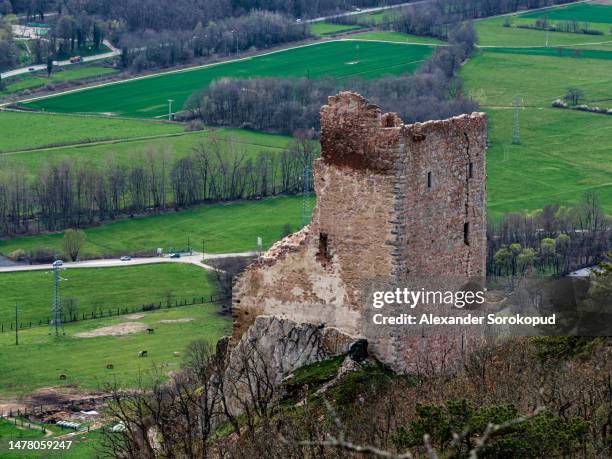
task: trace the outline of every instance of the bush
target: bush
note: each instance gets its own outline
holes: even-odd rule
[[[205,125],[200,120],[194,119],[196,120],[191,120],[187,125],[186,130],[189,131],[199,131],[204,130]]]
[[[58,254],[54,249],[47,247],[35,247],[30,253],[30,260],[35,263],[51,263],[57,258]]]
[[[28,259],[28,255],[25,251],[21,249],[18,249],[9,254],[8,258],[11,260],[16,262],[21,261],[27,261]]]
[[[457,446],[459,458],[467,454],[478,438],[481,438],[489,423],[500,424],[517,419],[522,416],[513,405],[507,404],[489,405],[476,409],[465,400],[450,400],[444,405],[416,404],[417,418],[408,425],[400,427],[393,436],[393,441],[399,449],[410,447],[417,447],[423,444],[423,435],[428,434],[434,447],[442,451],[449,450],[453,437],[453,432],[465,432],[465,439]],[[530,419],[499,432],[493,436],[478,457],[545,457],[559,455],[570,456],[577,452],[582,446],[590,424],[582,418],[565,419],[548,412],[544,412]]]

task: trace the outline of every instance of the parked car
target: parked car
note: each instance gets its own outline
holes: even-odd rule
[[[35,71],[35,68],[34,67],[30,67],[29,66],[28,71]]]
[[[81,63],[83,60],[81,56],[73,56],[75,57],[71,57],[69,61],[74,64],[75,63]]]
[[[181,258],[181,254],[179,253],[173,253],[168,256],[171,258],[176,259]]]
[[[53,262],[53,267],[59,267],[63,266],[63,261],[61,260],[57,260]]]
[[[123,262],[130,261],[131,261],[132,258],[129,256],[122,256],[120,259],[120,261],[125,261]]]

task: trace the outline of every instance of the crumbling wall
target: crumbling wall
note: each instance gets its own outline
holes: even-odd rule
[[[398,280],[407,275],[436,276],[484,277],[486,253],[485,180],[486,120],[483,113],[405,126],[395,114],[384,114],[359,95],[344,92],[330,99],[321,111],[321,158],[316,161],[314,170],[317,201],[311,225],[276,244],[238,279],[234,291],[234,341],[238,340],[259,314],[271,315],[301,322],[332,326],[352,336],[369,338],[376,357],[400,367],[407,367],[401,360],[409,360],[412,343],[398,341],[393,335],[383,339],[367,335],[364,322],[365,291],[368,281],[377,278]]]
[[[322,109],[322,157],[316,161],[314,171],[317,202],[310,226],[278,243],[240,277],[234,288],[234,337],[239,338],[259,314],[275,315],[299,322],[317,323],[337,327],[355,336],[361,332],[362,282],[365,277],[374,277],[381,274],[390,275],[393,268],[392,247],[387,243],[394,238],[392,221],[395,215],[393,178],[395,164],[401,153],[398,149],[401,127],[382,128],[397,121],[393,115],[382,115],[378,107],[369,104],[360,96],[349,93],[341,93]]]

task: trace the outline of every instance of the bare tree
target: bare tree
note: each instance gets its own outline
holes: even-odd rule
[[[63,246],[64,244],[64,252],[69,256],[72,261],[77,261],[78,256],[82,249],[86,238],[85,233],[81,230],[69,229],[64,232]]]

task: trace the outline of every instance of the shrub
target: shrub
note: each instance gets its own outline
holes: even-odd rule
[[[35,247],[30,253],[30,261],[37,263],[50,263],[54,261],[57,257],[57,253],[54,249],[47,247]]]
[[[28,255],[25,251],[21,249],[18,249],[9,254],[8,258],[12,260],[13,261],[27,261],[28,259]]]

